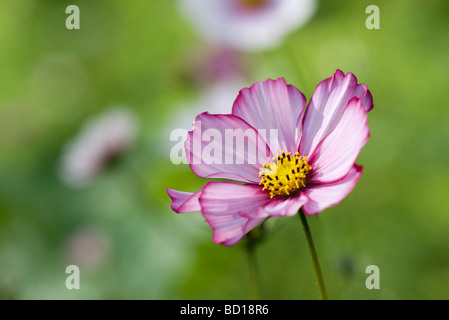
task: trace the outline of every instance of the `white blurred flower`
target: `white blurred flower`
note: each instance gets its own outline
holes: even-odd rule
[[[316,0],[180,0],[183,13],[189,18],[200,34],[208,40],[221,46],[247,51],[257,51],[278,46],[285,35],[305,24],[311,17],[315,11],[316,5]]]
[[[90,183],[102,170],[109,162],[122,154],[130,148],[135,138],[137,127],[134,117],[127,109],[121,108],[114,108],[95,118],[88,120],[75,137],[65,145],[62,157],[60,171],[60,177],[69,187],[83,187]]]

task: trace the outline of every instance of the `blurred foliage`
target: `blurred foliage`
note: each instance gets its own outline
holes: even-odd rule
[[[174,166],[169,159],[169,139],[164,129],[186,101],[192,101],[201,89],[186,76],[189,52],[207,50],[208,45],[199,38],[180,14],[175,1],[0,0],[0,298],[7,299],[134,299],[249,299],[248,269],[243,244],[230,248],[212,244],[210,229],[199,213],[177,215],[171,211],[165,187],[194,192],[206,182],[196,177],[186,165]],[[270,78],[282,77],[302,90],[309,99],[315,86],[338,68],[355,74],[373,92],[375,108],[369,115],[371,138],[356,161],[364,166],[364,174],[353,192],[339,205],[309,219],[331,299],[449,299],[449,293],[449,147],[449,111],[446,91],[449,84],[449,4],[446,0],[406,1],[329,0],[320,2],[317,13],[307,25],[289,35],[280,48],[244,56],[250,68],[247,85]],[[63,185],[56,175],[63,146],[90,116],[99,114],[111,105],[126,105],[139,117],[139,138],[134,149],[119,162],[107,170],[87,189],[73,190]],[[263,299],[308,299],[318,297],[311,265],[298,217],[271,220],[268,226],[277,230],[257,248]],[[107,240],[109,248],[100,264],[90,269],[81,269],[81,291],[65,289],[65,266],[80,263],[67,254],[67,244],[74,233],[85,226],[99,230]],[[365,29],[365,9],[370,3],[380,6],[381,30]],[[77,3],[81,12],[81,30],[66,30],[65,7]],[[381,272],[381,290],[367,290],[365,268],[371,264],[379,265]]]

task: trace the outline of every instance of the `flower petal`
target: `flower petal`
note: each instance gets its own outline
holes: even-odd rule
[[[178,213],[190,212],[201,211],[200,203],[199,202],[199,198],[201,191],[194,193],[185,192],[179,191],[172,189],[167,188],[166,191],[172,200],[171,206],[172,210]]]
[[[232,113],[241,118],[258,130],[262,129],[266,130],[267,142],[274,155],[284,150],[295,153],[297,151],[301,134],[301,126],[297,126],[298,120],[302,118],[304,109],[306,104],[306,98],[298,89],[291,85],[287,85],[284,78],[280,78],[276,80],[270,79],[264,82],[258,82],[249,88],[241,90],[233,106]],[[278,139],[273,138],[269,129],[277,130]]]
[[[216,244],[220,243],[227,246],[235,245],[246,233],[263,222],[266,218],[250,218],[247,216],[253,216],[259,207],[264,205],[269,199],[268,194],[262,190],[261,186],[240,184],[229,182],[208,182],[203,189],[199,200],[202,208],[202,214],[213,230],[213,239]]]
[[[353,98],[348,104],[343,114],[339,123],[331,133],[321,141],[308,161],[312,167],[312,171],[310,172],[309,181],[322,183],[335,181],[345,176],[352,167],[361,149],[365,144],[369,137],[369,128],[367,122],[367,114],[360,98]]]
[[[279,197],[275,197],[268,202],[262,209],[268,216],[275,217],[280,217],[291,216],[295,215],[304,204],[308,201],[308,197],[304,193],[300,192],[296,195],[287,197],[288,198]]]
[[[197,116],[194,125],[194,130],[189,132],[185,145],[187,158],[192,169],[198,176],[202,177],[231,179],[245,182],[260,183],[259,172],[262,167],[262,164],[268,162],[270,158],[270,151],[264,140],[253,127],[238,117],[233,115],[212,115],[207,113],[203,113]]]
[[[315,215],[329,207],[337,204],[345,198],[350,193],[361,176],[363,167],[362,166],[354,165],[347,175],[342,179],[338,181],[326,184],[321,184],[305,189],[304,193],[308,196],[309,200],[303,207],[304,213],[308,215]]]
[[[333,76],[324,80],[318,85],[306,110],[303,122],[303,133],[300,146],[300,151],[301,155],[309,156],[324,137],[328,135],[337,125],[349,101],[355,97],[361,98],[363,105],[367,112],[373,108],[372,96],[366,85],[362,84],[357,84],[357,79],[351,72],[346,75],[340,70],[337,70]]]

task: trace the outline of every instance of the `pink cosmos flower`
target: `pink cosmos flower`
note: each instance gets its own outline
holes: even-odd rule
[[[373,108],[372,95],[365,84],[358,84],[355,75],[337,70],[333,76],[322,81],[317,87],[307,107],[304,95],[295,87],[287,84],[283,78],[255,83],[252,87],[241,90],[229,115],[213,115],[206,113],[199,114],[184,146],[192,169],[199,177],[228,179],[237,181],[214,181],[206,183],[202,190],[192,193],[166,189],[172,200],[171,207],[176,213],[200,211],[213,230],[213,242],[229,246],[236,244],[244,235],[270,217],[294,216],[301,207],[306,215],[315,215],[327,208],[337,204],[350,193],[361,176],[362,167],[355,164],[358,154],[369,138],[369,128],[367,122],[367,112]],[[214,158],[233,159],[235,163],[209,161],[207,157],[200,161],[196,159],[209,146],[194,140],[198,136],[207,134],[209,128],[225,136],[227,130],[233,129],[235,139],[241,138],[247,141],[247,153],[225,140],[226,148],[215,148]],[[278,139],[265,139],[265,132],[275,129]]]

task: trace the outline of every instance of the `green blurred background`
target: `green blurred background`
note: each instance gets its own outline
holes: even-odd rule
[[[142,0],[130,1],[0,0],[0,299],[249,299],[248,269],[244,246],[225,247],[213,244],[210,229],[199,212],[177,215],[170,210],[166,187],[194,192],[205,184],[185,166],[170,163],[167,127],[187,103],[192,104],[202,89],[190,74],[195,71],[188,59],[209,49],[181,14],[176,1]],[[354,190],[341,204],[309,219],[331,299],[449,299],[449,111],[447,95],[449,84],[449,4],[446,0],[392,1],[320,1],[315,15],[305,26],[291,33],[278,48],[256,53],[242,53],[246,68],[245,86],[270,78],[282,77],[302,90],[309,100],[317,83],[333,74],[337,68],[354,73],[373,93],[375,109],[369,114],[371,138],[356,161],[364,166],[364,174]],[[113,105],[126,105],[137,117],[139,129],[134,148],[112,166],[107,167],[87,188],[72,189],[60,182],[57,171],[64,144],[78,132],[86,119],[98,115]],[[317,295],[312,268],[298,216],[274,220],[269,226],[277,230],[257,248],[260,275],[261,297],[265,299],[315,299]],[[81,290],[67,290],[65,268],[71,264],[81,265]],[[67,30],[65,8],[71,4],[79,5],[81,13],[81,30]],[[381,30],[367,30],[365,8],[371,4],[379,5]],[[372,263],[380,268],[380,290],[367,290],[365,268]],[[93,250],[94,262],[83,262],[83,252],[71,253],[73,237],[87,237],[87,251]]]

